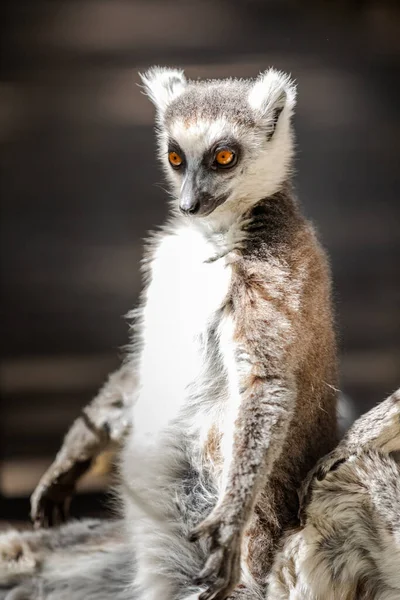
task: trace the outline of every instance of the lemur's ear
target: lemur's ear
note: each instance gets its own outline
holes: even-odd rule
[[[282,72],[272,69],[268,69],[257,78],[251,88],[248,99],[251,107],[265,118],[268,126],[268,136],[271,138],[275,130],[279,117],[283,111],[287,112],[288,117],[290,117],[296,103],[296,86],[289,76]]]
[[[170,102],[182,93],[187,84],[187,81],[182,70],[158,67],[153,67],[143,74],[140,74],[145,92],[154,104],[159,112],[163,113]]]

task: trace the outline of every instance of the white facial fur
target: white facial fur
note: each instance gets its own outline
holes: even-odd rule
[[[290,176],[293,154],[293,138],[291,120],[296,98],[296,88],[287,75],[270,68],[255,80],[218,80],[202,82],[188,82],[181,70],[153,68],[142,77],[146,92],[156,107],[160,157],[174,196],[173,208],[177,208],[183,189],[188,187],[188,178],[192,193],[206,198],[208,212],[195,217],[217,224],[237,217],[259,200],[277,192]],[[204,166],[204,154],[222,140],[234,140],[239,145],[240,153],[238,164],[230,169],[216,171]],[[172,170],[168,160],[168,145],[171,139],[177,144],[184,154],[187,169]],[[213,205],[213,199],[223,198],[222,203]]]

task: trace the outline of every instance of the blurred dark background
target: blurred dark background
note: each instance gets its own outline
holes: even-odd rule
[[[13,0],[2,4],[0,111],[1,177],[1,296],[2,304],[1,384],[2,518],[27,518],[29,494],[57,450],[66,429],[120,359],[122,346],[128,342],[128,327],[122,315],[135,305],[140,288],[139,265],[143,237],[166,213],[165,193],[154,184],[163,181],[154,156],[153,108],[139,90],[137,72],[153,64],[184,66],[189,77],[254,76],[270,65],[292,73],[300,86],[296,123],[298,145],[297,188],[307,214],[313,219],[331,256],[342,362],[342,389],[354,402],[354,416],[366,410],[400,385],[399,312],[399,261],[400,117],[398,81],[400,74],[400,11],[397,3],[375,2],[200,1],[126,0]],[[82,487],[86,494],[95,493],[102,484],[90,476]],[[84,513],[93,496],[85,495],[75,509]]]

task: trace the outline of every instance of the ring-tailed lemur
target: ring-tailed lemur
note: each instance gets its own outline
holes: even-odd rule
[[[160,157],[172,189],[171,214],[167,224],[149,243],[144,264],[145,284],[136,323],[132,364],[138,375],[138,398],[133,409],[132,426],[122,456],[121,474],[125,513],[125,527],[136,557],[130,597],[136,600],[216,600],[262,596],[275,549],[284,528],[294,521],[298,507],[296,488],[317,459],[334,447],[336,439],[336,353],[331,311],[329,267],[311,226],[303,217],[291,190],[293,141],[291,118],[295,102],[295,87],[288,77],[271,69],[254,80],[188,82],[180,70],[153,68],[143,78],[145,89],[156,106]]]
[[[223,600],[241,583],[234,596],[246,595],[246,587],[263,590],[276,545],[285,526],[294,519],[297,509],[296,488],[318,458],[334,447],[336,439],[336,353],[331,311],[329,271],[324,254],[309,223],[303,217],[291,191],[293,140],[291,118],[295,102],[295,87],[288,77],[272,69],[253,80],[188,82],[181,71],[156,68],[143,75],[144,89],[156,106],[159,155],[172,189],[171,216],[161,232],[155,235],[147,249],[144,267],[146,284],[141,301],[135,332],[139,393],[134,409],[133,427],[123,451],[121,471],[125,490],[126,524],[138,549],[134,587],[137,600],[182,599]]]

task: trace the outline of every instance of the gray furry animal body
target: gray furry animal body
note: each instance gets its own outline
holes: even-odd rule
[[[296,489],[317,458],[334,447],[336,440],[336,352],[331,310],[329,268],[311,225],[305,220],[292,193],[290,182],[293,147],[291,117],[295,101],[295,88],[286,76],[271,69],[254,81],[225,81],[187,82],[182,72],[155,68],[142,77],[146,91],[156,105],[160,158],[172,189],[171,219],[149,245],[144,260],[145,284],[134,337],[140,391],[133,411],[133,426],[124,449],[121,463],[127,527],[139,548],[134,588],[139,600],[178,599],[223,600],[238,586],[234,597],[244,596],[250,588],[263,593],[272,558],[283,529],[295,519],[298,507]]]
[[[248,600],[397,600],[400,593],[400,468],[396,458],[400,450],[400,390],[358,420],[334,451],[322,459],[304,484],[310,493],[303,493],[304,525],[292,533],[287,533],[275,558],[269,579],[270,584],[266,595],[260,595],[255,591],[248,593]],[[124,522],[87,522],[66,524],[59,529],[41,530],[31,533],[10,532],[0,536],[0,600],[108,600],[111,596],[117,600],[131,600],[136,597],[125,583],[132,575],[132,546],[124,535]]]
[[[271,573],[268,600],[398,600],[400,596],[400,465],[389,455],[371,450],[354,456],[337,466],[336,470],[330,471],[323,481],[315,483],[312,500],[306,511],[306,523],[304,528],[287,539]]]
[[[291,118],[295,102],[295,89],[288,77],[271,69],[253,81],[236,80],[188,82],[181,71],[156,68],[142,77],[146,91],[156,105],[160,158],[171,186],[171,216],[166,226],[148,243],[144,264],[145,285],[139,309],[135,313],[134,346],[130,363],[138,376],[137,399],[132,404],[131,427],[121,456],[121,484],[127,540],[135,556],[135,567],[129,589],[134,600],[220,600],[264,595],[269,571],[282,531],[297,519],[297,487],[318,458],[334,448],[336,441],[336,352],[331,310],[329,267],[312,227],[302,215],[290,185],[293,150]]]
[[[281,552],[276,557],[270,578],[268,600],[397,600],[400,595],[400,389],[390,397],[358,420],[335,450],[318,462],[307,478],[300,495],[303,503],[303,527],[285,538]]]
[[[123,523],[119,521],[101,521],[89,520],[78,522],[72,522],[59,528],[20,532],[12,530],[0,535],[0,550],[2,559],[0,563],[0,600],[97,600],[113,598],[120,600],[129,600],[133,597],[128,592],[134,561],[131,551],[131,546],[125,539],[123,533]]]

